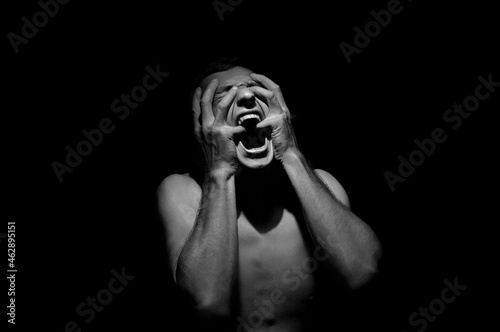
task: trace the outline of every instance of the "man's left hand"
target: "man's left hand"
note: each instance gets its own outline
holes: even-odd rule
[[[261,84],[264,88],[257,86],[250,87],[250,89],[257,97],[265,100],[269,108],[269,112],[266,118],[255,126],[260,130],[266,131],[271,134],[271,139],[274,150],[274,157],[278,160],[282,162],[284,157],[288,152],[297,150],[298,148],[291,120],[291,116],[285,102],[279,86],[263,75],[251,73],[250,75],[252,79]]]

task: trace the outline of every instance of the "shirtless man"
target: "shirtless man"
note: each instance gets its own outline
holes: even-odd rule
[[[229,69],[211,74],[204,78],[194,93],[192,106],[196,136],[204,152],[205,172],[203,183],[198,183],[188,174],[169,175],[159,186],[158,193],[160,215],[165,227],[170,268],[176,285],[190,297],[200,317],[209,321],[230,321],[238,331],[303,331],[307,328],[305,319],[308,305],[318,285],[315,275],[322,268],[333,275],[340,276],[350,288],[355,289],[365,284],[376,271],[380,250],[379,242],[370,227],[350,211],[348,197],[339,182],[326,171],[312,169],[298,147],[292,126],[290,114],[279,87],[268,78],[243,67],[236,66]]]

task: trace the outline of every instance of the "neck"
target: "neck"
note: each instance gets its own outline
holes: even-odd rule
[[[281,218],[285,204],[287,191],[287,179],[285,171],[278,162],[273,162],[266,167],[259,169],[244,169],[235,177],[236,197],[236,202],[238,214],[243,213],[246,219],[258,232],[265,233],[277,226]]]
[[[264,190],[268,188],[273,186],[273,184],[280,176],[280,170],[275,160],[268,165],[262,168],[255,169],[247,168],[243,168],[240,173],[237,174],[235,180],[237,188],[238,187],[245,191],[252,190]]]
[[[235,181],[237,202],[240,207],[244,209],[247,205],[254,204],[252,205],[258,204],[263,207],[269,204],[275,204],[281,200],[279,198],[284,196],[288,190],[289,182],[285,172],[278,161],[273,161],[266,167],[258,169],[243,169],[240,173],[236,175]]]

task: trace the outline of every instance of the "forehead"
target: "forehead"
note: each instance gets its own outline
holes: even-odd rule
[[[200,85],[203,90],[207,87],[211,80],[215,79],[215,78],[219,80],[219,85],[234,84],[248,82],[253,82],[249,75],[254,72],[244,67],[235,67],[226,71],[218,72],[212,74],[204,78]]]

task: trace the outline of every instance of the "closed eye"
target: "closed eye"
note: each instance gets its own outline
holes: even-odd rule
[[[223,99],[226,94],[226,93],[234,86],[230,84],[227,85],[222,87],[219,87],[219,88],[214,95],[213,100],[214,102],[218,102]],[[253,82],[248,82],[240,85],[243,85],[249,88],[254,86],[263,87],[260,83],[251,81]]]
[[[219,101],[223,98],[228,91],[232,88],[232,85],[229,85],[222,87],[218,89],[214,95],[214,96],[213,100],[218,102]]]
[[[225,94],[224,93],[220,93],[215,95],[214,94],[213,101],[213,102],[217,102],[217,103],[224,98]]]

